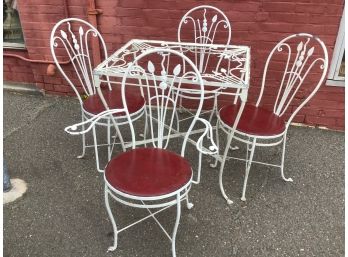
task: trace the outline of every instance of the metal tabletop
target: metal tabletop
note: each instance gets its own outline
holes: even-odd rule
[[[201,73],[205,86],[217,86],[227,88],[248,89],[250,77],[250,47],[246,46],[232,45],[208,44],[203,44],[163,41],[137,39],[132,39],[96,67],[93,72],[97,77],[102,75],[122,77],[129,64],[140,54],[147,50],[156,48],[171,49],[176,50],[183,53],[187,56],[194,62]]]

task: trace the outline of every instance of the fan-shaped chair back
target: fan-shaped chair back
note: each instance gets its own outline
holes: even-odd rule
[[[179,24],[178,31],[178,42],[189,42],[201,44],[215,44],[217,43],[229,45],[231,38],[231,26],[229,21],[225,14],[222,11],[215,7],[206,5],[198,6],[188,11],[182,18]],[[192,49],[194,57],[192,59],[200,72],[204,74],[209,62],[209,56],[211,51],[211,48],[197,46]]]
[[[68,18],[60,21],[55,25],[51,33],[50,44],[51,52],[56,65],[63,76],[68,82],[73,89],[82,105],[82,100],[79,92],[86,94],[87,96],[95,94],[96,92],[92,75],[93,67],[92,53],[90,45],[91,41],[96,39],[101,42],[102,53],[106,59],[107,57],[107,52],[105,43],[100,33],[92,25],[85,21],[77,18]],[[62,60],[63,59],[70,58],[72,69],[66,66],[62,67],[59,63],[58,59]]]
[[[183,156],[187,140],[198,118],[202,108],[204,90],[202,78],[198,70],[192,61],[183,54],[177,51],[169,49],[161,49],[160,48],[146,51],[137,57],[129,66],[126,71],[122,81],[122,97],[129,123],[132,136],[133,148],[135,148],[135,130],[129,115],[127,103],[125,97],[127,90],[131,90],[131,84],[135,81],[134,86],[140,86],[147,105],[146,114],[149,127],[149,136],[153,147],[162,148],[167,148],[169,142],[170,136],[173,132],[173,128],[177,122],[178,93],[188,90],[180,86],[184,83],[190,83],[197,91],[200,96],[199,104],[194,117],[188,129],[183,142],[182,151]],[[182,68],[185,64],[185,70]]]
[[[281,116],[291,107],[294,108],[287,123],[288,125],[298,112],[314,95],[317,92],[325,78],[328,67],[328,56],[326,46],[319,38],[309,34],[301,33],[289,36],[280,41],[273,49],[269,55],[264,70],[260,94],[256,104],[257,106],[262,102],[265,86],[272,87],[278,92],[274,103],[273,110],[276,115]],[[268,71],[272,72],[272,77],[268,76]]]

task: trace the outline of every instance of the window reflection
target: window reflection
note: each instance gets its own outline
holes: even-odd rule
[[[344,51],[342,58],[339,70],[339,76],[340,76],[344,77],[345,75],[345,53]]]
[[[24,43],[24,40],[18,11],[17,10],[17,0],[4,0],[3,3],[4,14],[3,23],[3,40],[4,42],[15,43]]]

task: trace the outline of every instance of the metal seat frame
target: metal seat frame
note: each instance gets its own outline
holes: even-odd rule
[[[123,231],[142,221],[152,217],[164,232],[171,242],[172,256],[176,256],[176,249],[175,242],[181,214],[181,201],[186,200],[186,204],[188,209],[192,208],[193,204],[188,201],[188,193],[192,184],[198,184],[200,180],[201,170],[201,158],[202,154],[216,154],[218,148],[213,141],[213,133],[212,128],[209,122],[199,117],[203,104],[204,85],[200,73],[192,61],[180,52],[169,49],[159,49],[155,48],[143,52],[130,64],[124,74],[121,85],[122,89],[122,97],[125,108],[121,109],[108,110],[84,122],[70,126],[65,129],[68,133],[77,135],[89,131],[98,120],[106,116],[110,116],[115,126],[118,126],[112,114],[125,111],[130,128],[132,146],[130,151],[136,148],[136,135],[132,120],[129,114],[125,97],[128,85],[126,80],[141,76],[139,83],[147,103],[146,109],[146,113],[150,137],[150,141],[146,147],[152,147],[166,149],[170,140],[170,136],[173,131],[171,129],[177,117],[176,112],[176,107],[178,103],[178,94],[173,93],[181,89],[181,80],[189,78],[196,82],[197,90],[200,90],[201,94],[199,106],[193,119],[183,139],[180,156],[184,159],[186,146],[191,132],[198,121],[201,121],[205,126],[203,133],[196,142],[196,147],[199,152],[199,158],[198,171],[196,177],[192,176],[187,183],[174,191],[161,195],[146,196],[132,195],[119,190],[109,183],[104,172],[105,188],[105,202],[107,211],[111,221],[114,233],[114,241],[112,246],[107,250],[112,251],[116,250],[117,246],[118,234]],[[115,219],[110,207],[109,197],[122,204],[136,208],[147,209],[149,215],[135,222],[120,229],[117,228]],[[170,207],[176,205],[176,218],[172,235],[170,235],[155,216],[157,214]],[[179,57],[180,61],[171,71],[173,65],[166,65],[168,59],[173,57]],[[156,56],[160,58],[160,62],[154,63],[147,58],[152,56]],[[208,149],[203,147],[203,141],[205,138],[209,141],[211,146]],[[187,67],[191,67],[191,71],[183,71],[182,66],[183,62]],[[84,129],[86,124],[89,124],[87,129]],[[100,87],[96,89],[100,93]],[[156,211],[152,211],[152,209],[160,209]],[[161,78],[159,82],[157,78]]]
[[[81,19],[75,18],[68,18],[60,21],[53,27],[50,38],[50,48],[55,64],[62,75],[69,84],[75,93],[79,101],[81,109],[81,116],[82,122],[96,116],[96,115],[85,110],[83,106],[83,100],[80,91],[82,90],[84,95],[88,97],[97,94],[96,89],[95,82],[93,78],[93,67],[89,44],[89,40],[100,40],[102,52],[104,59],[108,57],[105,41],[97,29],[87,22]],[[94,147],[97,171],[101,172],[105,171],[100,166],[98,147],[104,146],[108,146],[108,160],[110,160],[115,142],[117,136],[119,136],[116,131],[113,142],[111,142],[112,138],[111,133],[112,123],[110,117],[106,116],[99,120],[95,125],[101,126],[107,128],[107,144],[98,144],[96,126],[92,128],[93,138],[93,145],[87,145],[86,142],[85,134],[82,134],[82,154],[76,158],[84,158],[87,147]],[[61,49],[65,56],[67,55],[70,60],[73,67],[74,74],[71,77],[71,71],[65,71],[58,61],[57,54]],[[137,111],[131,114],[132,119],[137,119],[144,114],[144,106]],[[123,125],[128,123],[125,116],[120,115],[117,118],[118,126]],[[106,75],[107,89],[112,91],[112,87]],[[123,151],[125,151],[125,147],[121,137],[119,137],[120,143]],[[78,28],[78,31],[73,31],[73,27]],[[76,82],[82,87],[77,88]]]
[[[284,168],[285,154],[287,131],[293,119],[301,109],[304,106],[309,102],[319,89],[325,78],[328,67],[328,53],[325,45],[318,37],[305,33],[298,33],[287,37],[280,41],[273,49],[268,56],[264,69],[260,93],[255,106],[259,107],[261,103],[268,73],[270,61],[278,54],[287,54],[287,59],[277,95],[276,100],[273,106],[273,113],[278,116],[283,116],[288,109],[303,83],[314,66],[318,66],[321,71],[321,75],[317,83],[313,89],[292,112],[285,125],[285,130],[281,133],[276,135],[268,136],[249,134],[238,130],[238,125],[235,130],[228,125],[224,123],[219,115],[216,127],[216,133],[217,145],[219,145],[219,130],[224,131],[228,136],[223,155],[217,157],[216,161],[213,167],[217,167],[218,161],[222,162],[220,163],[219,183],[222,194],[229,204],[233,203],[226,194],[223,185],[223,173],[226,159],[233,159],[245,162],[245,174],[241,200],[246,201],[245,195],[251,164],[254,163],[280,168],[281,172],[281,176],[283,180],[293,182],[292,178],[286,178],[284,174]],[[261,147],[271,147],[281,144],[283,142],[281,159],[281,163],[277,164],[254,161],[253,159],[256,146]],[[242,142],[247,144],[246,157],[245,159],[227,156],[231,146],[232,139]],[[323,57],[317,57],[315,50],[318,50],[318,53],[323,55]],[[297,40],[298,44],[296,46],[291,40]]]

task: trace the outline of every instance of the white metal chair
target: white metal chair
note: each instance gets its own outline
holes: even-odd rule
[[[178,31],[178,42],[191,42],[197,44],[222,44],[229,45],[231,38],[231,26],[229,21],[225,14],[219,9],[215,7],[207,5],[202,5],[193,8],[186,13],[182,18],[179,24]],[[193,46],[191,53],[184,53],[191,58],[204,78],[204,73],[209,69],[215,70],[220,65],[215,65],[218,63],[212,63],[215,61],[219,62],[220,61],[210,57],[213,50],[211,47],[205,46]],[[222,88],[220,87],[205,87],[204,99],[214,99],[213,108],[214,109],[207,111],[211,113],[209,120],[211,120],[213,114],[217,112],[217,98]],[[181,95],[179,104],[183,108],[184,105],[181,99],[196,99],[198,98],[194,95],[186,93]],[[220,72],[218,69],[216,72]]]
[[[83,20],[75,18],[68,18],[60,21],[53,27],[50,39],[50,47],[52,55],[56,65],[63,76],[69,84],[75,93],[81,106],[81,111],[82,121],[86,120],[96,115],[105,110],[103,103],[96,92],[95,83],[92,72],[93,70],[92,50],[89,44],[91,40],[99,40],[104,58],[108,56],[105,43],[100,33],[90,24]],[[111,86],[110,81],[106,77],[105,89],[103,92],[107,105],[111,108],[122,108],[122,102],[120,90]],[[128,102],[130,106],[129,109],[133,118],[138,117],[143,114],[145,103],[143,98],[139,92],[129,92],[127,96]],[[109,116],[99,120],[96,125],[107,127],[108,161],[111,157],[112,147],[110,130],[112,126]],[[93,127],[93,138],[94,142],[92,146],[95,150],[96,165],[99,172],[104,172],[99,163],[98,146],[106,144],[98,144],[97,138],[96,127]],[[69,58],[71,62],[71,66],[64,66],[64,68],[58,63],[58,58]],[[124,113],[117,113],[117,120],[119,126],[127,122]],[[85,134],[82,134],[82,154],[77,158],[84,158],[86,146]],[[121,136],[120,138],[122,149],[125,150]],[[83,95],[87,97],[84,101]]]
[[[117,249],[117,239],[120,232],[148,218],[152,217],[161,228],[172,243],[172,255],[176,257],[175,241],[181,213],[181,201],[186,200],[188,209],[193,206],[188,200],[188,193],[193,182],[199,184],[202,154],[216,154],[217,148],[212,139],[212,127],[207,121],[198,117],[202,108],[204,91],[203,82],[199,72],[193,62],[181,53],[170,49],[158,49],[154,49],[145,51],[137,57],[128,67],[122,81],[122,97],[125,108],[106,111],[85,122],[65,128],[67,132],[71,134],[85,133],[91,129],[98,120],[116,113],[126,113],[130,128],[132,149],[118,155],[111,159],[107,166],[104,174],[105,184],[105,204],[112,223],[114,234],[114,242],[109,251]],[[201,95],[199,106],[183,140],[180,155],[167,149],[173,131],[172,127],[176,121],[178,96],[173,90],[186,90],[180,86],[184,80],[189,80]],[[142,89],[147,105],[146,109],[149,126],[150,139],[145,139],[147,146],[135,148],[138,144],[143,146],[144,142],[136,141],[135,131],[129,111],[126,95],[131,86],[127,85],[127,81],[137,79],[142,78],[139,85]],[[137,208],[145,208],[149,212],[148,216],[121,229],[118,229],[109,204],[109,195],[120,203]],[[177,212],[175,226],[171,237],[155,216],[155,215],[171,206],[176,206]],[[194,177],[191,165],[184,156],[188,141],[194,142],[199,152],[198,172]],[[190,134],[197,121],[201,121],[206,127],[203,131],[203,135],[196,141],[190,140]],[[207,140],[211,145],[208,149],[203,147],[203,139]],[[86,130],[80,131],[87,123],[90,124]],[[172,65],[165,65],[170,57]],[[183,62],[187,69],[183,72],[182,66]],[[113,124],[117,123],[113,118]],[[151,211],[155,208],[160,210]]]
[[[323,42],[317,37],[304,33],[300,33],[286,37],[277,44],[270,53],[266,62],[264,69],[260,92],[256,104],[246,104],[234,133],[232,129],[239,107],[239,103],[223,106],[219,111],[217,125],[217,140],[219,128],[225,131],[228,135],[227,143],[221,161],[219,180],[220,188],[223,195],[229,204],[233,203],[226,195],[223,185],[223,171],[228,151],[231,145],[231,140],[235,139],[247,144],[246,158],[244,159],[229,157],[235,159],[245,161],[246,165],[245,170],[245,175],[241,200],[246,201],[245,194],[249,174],[252,163],[267,165],[280,168],[282,180],[291,181],[293,179],[284,177],[284,166],[286,139],[287,131],[292,120],[302,107],[306,105],[309,101],[319,89],[326,76],[328,65],[328,57],[327,50]],[[274,146],[283,143],[281,161],[280,165],[255,161],[253,159],[256,146],[265,147]],[[265,97],[268,98],[277,92],[276,98],[271,111],[261,106],[261,102],[268,104],[263,96],[266,85],[272,92]]]

